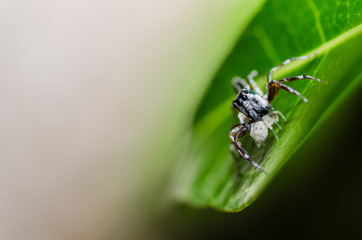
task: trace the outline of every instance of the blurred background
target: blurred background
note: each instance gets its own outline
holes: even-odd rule
[[[355,94],[345,103],[348,109],[333,118],[344,118],[320,129],[328,139],[318,139],[318,131],[304,149],[316,153],[307,161],[315,163],[315,168],[306,174],[300,173],[293,182],[285,183],[289,170],[298,166],[288,164],[261,199],[244,212],[235,215],[218,213],[212,210],[196,210],[182,205],[159,213],[159,202],[154,202],[160,188],[159,183],[173,160],[168,157],[189,126],[208,83],[228,55],[249,22],[244,20],[247,15],[250,20],[262,6],[263,1],[215,1],[167,0],[43,1],[5,0],[0,3],[0,83],[0,107],[2,114],[0,120],[0,239],[166,239],[240,237],[252,238],[264,228],[266,237],[270,233],[296,234],[305,231],[306,238],[316,231],[322,236],[324,231],[333,232],[340,222],[346,222],[346,234],[360,234],[361,218],[361,156],[359,152],[361,129],[357,112],[362,108],[360,94]],[[315,140],[324,142],[323,146],[314,145]],[[332,183],[340,187],[331,189]],[[356,93],[362,89],[359,83]],[[317,205],[310,203],[312,197]]]
[[[114,236],[124,239],[139,231],[139,218],[143,210],[133,202],[140,190],[140,182],[145,181],[145,171],[150,165],[151,160],[163,155],[164,147],[156,144],[155,138],[162,138],[167,142],[174,141],[184,129],[171,128],[175,126],[186,126],[189,119],[183,116],[192,112],[196,106],[181,103],[185,101],[191,103],[200,98],[200,89],[204,88],[211,75],[209,68],[217,68],[238,36],[240,24],[236,9],[241,6],[237,0],[224,4],[219,1],[125,1],[30,1],[16,0],[0,2],[1,46],[0,67],[1,71],[0,106],[2,114],[0,122],[1,149],[0,153],[1,169],[0,239],[107,239]],[[179,124],[169,124],[175,121]]]

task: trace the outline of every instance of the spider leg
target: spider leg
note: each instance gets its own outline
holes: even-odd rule
[[[238,93],[242,90],[246,88],[246,89],[250,89],[250,85],[243,79],[239,77],[234,77],[232,80],[232,84],[236,93]]]
[[[262,96],[264,95],[262,91],[254,80],[254,76],[255,78],[258,74],[259,73],[255,70],[254,70],[252,71],[251,71],[249,75],[247,77],[252,89],[257,93]]]
[[[280,80],[278,81],[282,83],[285,82],[291,82],[296,80],[300,80],[309,79],[314,80],[319,82],[323,82],[319,79],[308,75],[302,75],[298,76],[292,77],[287,77]]]
[[[240,159],[238,157],[236,148],[234,143],[233,143],[236,132],[240,130],[242,126],[241,124],[236,124],[234,125],[233,125],[229,133],[230,141],[231,139],[230,149],[233,159],[235,163],[236,169],[237,167],[237,172],[238,176],[241,176],[241,170]]]
[[[253,120],[242,113],[240,111],[238,114],[239,121],[240,119],[240,124],[249,125],[246,121],[250,122],[251,121]]]
[[[243,137],[249,130],[250,129],[245,126],[240,124],[233,127],[230,131],[229,135],[231,142],[234,146],[234,147],[240,156],[242,158],[248,162],[260,171],[265,172],[265,170],[260,166],[256,163],[252,161],[250,157],[239,141],[239,139]]]
[[[283,63],[271,69],[268,74],[267,79],[267,83],[271,82],[273,80],[272,73],[277,70],[286,65],[292,62],[293,61],[298,60],[302,60],[312,58],[309,56],[302,56],[300,57],[296,57],[285,60]]]
[[[234,160],[237,171],[237,175],[240,176],[241,176],[241,167],[240,160],[237,153],[236,154],[236,149],[234,144],[232,142],[230,145],[230,151],[232,155],[233,159]]]
[[[276,121],[275,123],[278,127],[281,131],[282,129],[282,128]]]
[[[277,114],[281,116],[286,122],[287,120],[283,114],[279,111],[272,111],[274,112],[270,112],[270,114]]]
[[[273,128],[271,127],[270,129],[273,133],[276,139],[279,140],[279,138]]]
[[[267,98],[269,103],[272,102],[277,95],[280,89],[282,89],[297,96],[303,100],[304,102],[309,103],[308,100],[297,91],[294,89],[278,81],[273,80],[269,82],[267,88]]]

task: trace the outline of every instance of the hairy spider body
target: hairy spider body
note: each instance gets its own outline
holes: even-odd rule
[[[233,104],[234,108],[241,112],[246,116],[250,118],[255,121],[260,121],[264,115],[268,114],[273,108],[265,98],[253,91],[245,88],[246,89],[241,90],[236,97],[233,102]]]
[[[269,129],[273,132],[276,138],[278,138],[273,129],[273,124],[277,124],[279,128],[281,128],[277,122],[279,121],[278,116],[279,115],[286,121],[285,117],[278,111],[274,111],[274,109],[270,104],[276,97],[280,89],[282,89],[299,97],[305,102],[309,101],[297,91],[283,83],[297,80],[308,79],[315,80],[319,82],[322,81],[320,79],[306,75],[302,75],[294,77],[287,77],[277,81],[272,79],[272,73],[287,64],[295,60],[307,59],[310,57],[304,56],[289,59],[285,61],[280,65],[271,69],[268,74],[267,79],[267,93],[265,96],[253,79],[258,74],[254,69],[248,76],[248,81],[250,85],[245,80],[238,77],[233,79],[233,85],[237,93],[232,106],[239,112],[238,116],[240,123],[233,126],[230,131],[229,135],[231,142],[230,148],[240,174],[240,168],[238,158],[236,153],[256,168],[263,172],[265,171],[264,169],[254,162],[253,162],[248,154],[241,144],[239,140],[250,131],[250,135],[254,140],[257,146],[260,147],[267,137]]]

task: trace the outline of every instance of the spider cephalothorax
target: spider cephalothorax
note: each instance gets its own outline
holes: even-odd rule
[[[302,75],[294,77],[287,77],[277,81],[272,79],[272,72],[278,69],[294,60],[302,59],[306,59],[310,58],[305,56],[288,59],[280,65],[271,69],[268,74],[267,81],[267,93],[265,96],[253,79],[257,74],[256,70],[251,72],[248,77],[248,81],[250,85],[244,80],[238,77],[233,79],[233,85],[238,94],[233,101],[233,107],[239,112],[238,116],[240,123],[233,126],[230,131],[229,135],[231,142],[231,150],[238,167],[239,166],[237,156],[233,153],[237,152],[243,158],[259,170],[263,171],[265,170],[253,161],[242,146],[239,140],[250,131],[250,135],[254,140],[258,148],[265,140],[268,134],[268,130],[271,130],[274,134],[276,138],[278,138],[273,129],[273,124],[276,124],[280,128],[278,124],[278,114],[286,121],[285,117],[278,111],[274,111],[273,107],[269,104],[274,100],[280,89],[282,89],[299,97],[305,102],[309,101],[298,92],[292,88],[283,83],[303,79],[310,79],[320,81],[319,79],[306,75]]]
[[[236,98],[234,99],[233,104],[234,108],[241,112],[246,116],[254,120],[255,121],[260,121],[264,115],[268,114],[273,108],[266,99],[257,93],[249,89],[242,89],[238,94]]]

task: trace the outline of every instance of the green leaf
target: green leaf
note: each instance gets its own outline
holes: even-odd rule
[[[315,0],[297,1],[274,0],[267,2],[242,35],[234,48],[209,85],[195,115],[192,127],[183,142],[181,155],[171,186],[173,195],[177,200],[196,206],[208,206],[230,212],[240,211],[254,201],[285,163],[292,159],[293,154],[316,128],[326,120],[344,98],[353,90],[356,84],[362,84],[361,63],[362,20],[360,13],[361,0],[355,1],[319,1]],[[269,174],[262,173],[243,161],[241,178],[237,176],[235,166],[229,150],[228,134],[230,127],[238,121],[230,106],[235,95],[231,85],[231,79],[235,76],[245,77],[255,68],[261,75],[256,79],[258,84],[265,89],[267,71],[290,57],[306,55],[312,56],[316,53],[315,57],[309,60],[298,60],[274,73],[275,80],[284,76],[294,76],[302,74],[312,75],[323,80],[324,84],[306,80],[287,83],[299,91],[310,101],[311,105],[306,104],[294,95],[281,91],[272,104],[275,109],[281,111],[289,121],[279,121],[284,130],[276,130],[280,140],[275,139],[271,133],[261,148],[257,148],[248,134],[242,139],[242,143],[254,161],[260,164]]]

